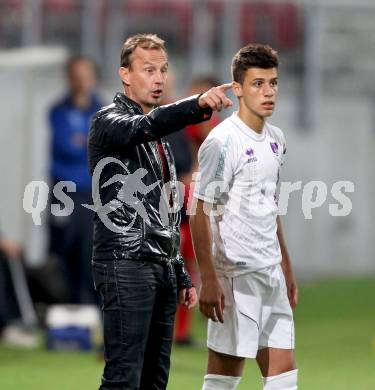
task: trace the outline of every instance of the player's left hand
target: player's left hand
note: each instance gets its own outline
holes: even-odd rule
[[[192,288],[180,290],[179,293],[179,303],[184,305],[188,308],[190,309],[196,305],[198,301],[197,293],[195,287],[190,287]]]
[[[285,270],[284,268],[284,273],[286,284],[288,297],[290,304],[291,308],[294,310],[298,303],[298,288],[296,280],[293,271],[289,269]]]

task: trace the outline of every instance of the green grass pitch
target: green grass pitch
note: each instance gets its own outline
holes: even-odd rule
[[[304,284],[300,290],[300,304],[295,312],[297,349],[296,354],[300,374],[299,389],[304,390],[375,390],[375,279],[332,281]],[[7,348],[0,346],[0,389],[9,390],[97,390],[103,364],[94,353],[57,353],[45,351],[41,348],[35,351],[28,351]],[[200,390],[206,365],[205,332],[205,321],[197,312],[194,333],[201,347],[188,348],[174,347],[172,355],[172,366],[168,390]],[[262,388],[258,370],[254,362],[249,359],[239,390]]]

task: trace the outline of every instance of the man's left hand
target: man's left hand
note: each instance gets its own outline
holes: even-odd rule
[[[195,287],[192,287],[188,289],[183,289],[179,291],[178,299],[179,297],[179,303],[184,305],[189,309],[193,307],[197,304],[198,300],[197,293]]]

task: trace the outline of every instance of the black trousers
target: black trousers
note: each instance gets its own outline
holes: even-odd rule
[[[170,365],[170,357],[173,335],[173,326],[177,303],[177,291],[175,274],[172,266],[157,263],[134,260],[115,260],[111,261],[93,261],[93,276],[96,289],[101,294],[103,317],[105,366],[100,390],[165,390],[167,385]]]

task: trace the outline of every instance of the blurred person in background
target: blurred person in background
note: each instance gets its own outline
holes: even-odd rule
[[[68,90],[66,96],[51,108],[49,116],[50,121],[51,137],[50,177],[53,185],[61,181],[72,181],[75,185],[75,191],[70,193],[71,189],[65,189],[75,205],[73,211],[69,216],[56,216],[50,215],[49,223],[50,243],[50,254],[57,257],[60,262],[70,293],[69,303],[95,303],[97,299],[93,286],[91,272],[92,236],[92,212],[80,205],[92,203],[91,188],[91,179],[87,166],[87,139],[91,118],[103,105],[95,91],[98,76],[96,66],[93,61],[86,57],[77,56],[72,58],[67,62],[66,71]],[[60,205],[61,200],[53,195],[51,201]]]
[[[178,199],[175,167],[170,149],[164,137],[188,125],[208,119],[213,111],[233,104],[223,93],[231,84],[213,88],[200,96],[195,96],[164,106],[159,106],[167,80],[168,60],[164,41],[154,34],[138,34],[127,39],[122,48],[119,74],[125,93],[117,93],[112,104],[99,111],[93,119],[88,144],[90,169],[94,179],[103,184],[99,189],[99,196],[107,203],[116,199],[116,207],[100,209],[95,214],[94,223],[93,277],[103,302],[105,365],[100,390],[135,390],[164,390],[168,382],[174,318],[178,301],[189,307],[194,306],[197,300],[195,289],[184,269],[179,250],[179,212],[173,209]],[[108,157],[117,159],[103,166],[98,178],[95,169],[103,164]],[[163,186],[170,183],[170,195]],[[127,189],[133,193],[126,194]]]
[[[37,347],[37,339],[34,330],[28,329],[24,326],[21,316],[19,305],[16,296],[15,288],[10,269],[10,262],[21,261],[21,249],[17,244],[1,235],[0,232],[0,342],[6,345],[29,348]]]
[[[189,185],[191,181],[193,158],[193,146],[188,136],[185,131],[177,131],[165,137],[172,151],[178,180],[185,185],[185,197],[188,193]],[[174,330],[174,342],[180,345],[189,345],[193,344],[191,334],[193,311],[184,305],[177,306]],[[193,254],[191,245],[191,252],[186,252],[189,244],[186,239],[186,231],[189,231],[188,221],[188,217],[186,213],[185,198],[184,199],[184,205],[181,210],[180,237],[180,250],[187,270],[194,284],[196,283],[196,275],[195,264],[190,261],[195,259]],[[165,87],[163,97],[159,105],[169,104],[177,100],[174,95],[175,87],[175,74],[169,65],[167,82]],[[202,93],[211,88],[205,89]],[[189,126],[199,126],[199,124]],[[195,94],[194,92],[187,97]],[[207,122],[201,122],[202,125]]]
[[[239,109],[211,131],[199,150],[199,163],[200,181],[196,183],[194,196],[197,200],[196,213],[190,217],[190,222],[195,251],[201,273],[200,310],[209,319],[207,345],[209,350],[207,374],[204,378],[203,390],[235,390],[240,382],[246,358],[255,358],[261,371],[265,390],[297,390],[297,372],[294,355],[294,330],[293,311],[298,301],[298,290],[284,237],[277,204],[276,192],[280,170],[285,158],[286,149],[284,133],[266,120],[273,113],[278,93],[278,54],[267,45],[247,45],[235,55],[232,62],[233,90],[239,102]]]
[[[181,253],[185,261],[186,267],[195,285],[199,282],[198,272],[193,248],[189,224],[189,218],[186,212],[189,201],[189,194],[193,193],[192,184],[192,174],[197,171],[198,167],[197,153],[200,146],[209,133],[221,121],[218,115],[215,111],[208,121],[187,126],[183,132],[173,133],[170,137],[169,141],[176,160],[176,168],[179,179],[185,186],[185,190],[184,205],[181,210],[180,243]],[[176,314],[175,329],[175,342],[180,345],[193,345],[194,341],[192,337],[192,329],[194,312],[181,305],[179,306]],[[219,84],[219,80],[213,75],[208,74],[194,77],[187,90],[186,96],[189,96],[203,93]]]
[[[186,126],[185,132],[191,141],[193,146],[194,164],[194,168],[197,168],[197,153],[199,148],[202,143],[206,138],[211,130],[220,123],[220,119],[217,113],[213,113],[213,114],[209,121],[208,121],[193,125]],[[219,79],[213,75],[208,74],[206,75],[200,75],[193,78],[188,88],[186,96],[189,96],[202,93],[219,84]],[[193,172],[197,171],[193,168]]]

